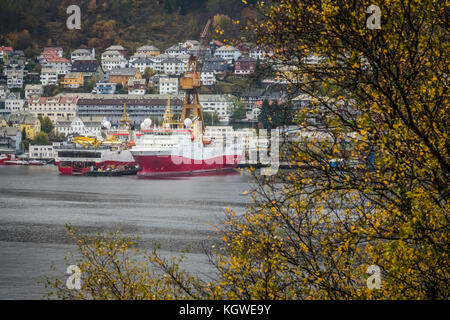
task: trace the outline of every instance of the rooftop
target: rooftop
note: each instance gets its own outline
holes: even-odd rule
[[[139,69],[135,68],[116,68],[111,70],[107,73],[111,76],[111,75],[130,76],[135,76]]]
[[[147,45],[143,46],[137,49],[137,51],[158,51],[160,50],[156,47],[151,45]]]

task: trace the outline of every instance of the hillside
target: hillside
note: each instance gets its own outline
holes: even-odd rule
[[[120,43],[132,51],[141,45],[151,44],[164,49],[177,42],[191,38],[196,40],[208,17],[218,14],[225,14],[234,19],[245,20],[251,10],[239,0],[230,0],[224,1],[214,0],[104,0],[3,0],[0,3],[0,45],[10,45],[17,49],[23,49],[28,56],[37,55],[43,46],[61,46],[65,49],[71,49],[86,45],[101,50],[111,45]],[[81,30],[68,30],[66,26],[67,15],[66,10],[68,6],[77,3],[81,9]],[[250,5],[257,1],[247,1]]]

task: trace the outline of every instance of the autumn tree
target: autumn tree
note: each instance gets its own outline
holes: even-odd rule
[[[42,131],[40,132],[38,132],[35,137],[32,141],[31,144],[34,145],[49,145],[49,139],[48,134]]]
[[[230,117],[232,121],[241,120],[245,118],[246,116],[246,106],[245,102],[238,98],[233,97],[231,103]]]
[[[381,30],[367,27],[369,1],[302,1],[284,0],[259,5],[262,20],[254,21],[255,42],[272,55],[267,74],[287,82],[287,93],[293,98],[300,95],[309,102],[301,107],[297,117],[298,137],[290,140],[289,158],[299,169],[292,172],[281,172],[277,178],[258,177],[253,206],[243,217],[230,216],[225,232],[225,253],[218,258],[226,285],[233,289],[237,298],[353,299],[358,298],[411,299],[446,299],[449,295],[449,192],[449,115],[447,86],[448,64],[447,17],[444,3],[432,1],[380,1]],[[366,286],[367,270],[373,264],[381,269],[382,282],[379,290],[371,290]]]
[[[247,211],[239,215],[228,209],[224,223],[215,227],[223,243],[209,253],[210,260],[217,272],[217,278],[206,283],[180,269],[178,264],[160,258],[156,251],[147,259],[166,275],[166,282],[157,282],[162,293],[178,293],[151,297],[201,299],[448,299],[450,291],[449,242],[449,153],[448,48],[448,17],[444,2],[429,0],[378,0],[381,17],[379,30],[369,23],[375,13],[366,11],[372,2],[364,0],[279,0],[259,2],[259,17],[248,27],[254,34],[253,41],[270,54],[266,75],[286,83],[286,93],[290,100],[302,101],[295,118],[298,133],[286,139],[283,156],[299,169],[278,172],[275,177],[255,174],[255,187],[249,191],[251,202]],[[368,269],[381,271],[380,288],[367,286]],[[96,252],[107,258],[114,241],[103,241]],[[89,253],[90,246],[81,242],[80,251]],[[94,271],[85,276],[104,279]],[[121,273],[113,283],[129,283],[120,280]],[[143,282],[152,284],[152,275]],[[89,257],[88,262],[104,261]],[[88,285],[82,292],[93,292]],[[110,290],[115,286],[108,284],[104,290]],[[69,292],[62,287],[62,296]],[[90,271],[88,264],[83,270]]]

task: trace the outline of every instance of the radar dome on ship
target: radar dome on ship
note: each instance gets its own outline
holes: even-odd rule
[[[141,124],[141,128],[142,130],[149,129],[152,123],[151,119],[146,118]]]
[[[184,121],[184,124],[186,128],[190,128],[192,124],[192,120],[190,118],[186,118]]]

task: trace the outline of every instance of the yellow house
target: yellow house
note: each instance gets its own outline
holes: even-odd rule
[[[109,82],[112,83],[122,84],[123,88],[128,86],[128,81],[132,78],[138,79],[142,79],[142,75],[139,70],[140,69],[134,68],[122,68],[120,69],[114,69],[109,72]]]
[[[69,88],[79,88],[84,86],[84,78],[82,73],[80,72],[76,72],[74,73],[70,73],[66,74],[64,78],[61,83],[64,87]]]
[[[26,112],[16,112],[9,115],[4,116],[0,118],[0,128],[5,127],[11,127],[18,128],[22,133],[25,129],[26,137],[30,139],[34,139],[37,133],[41,131],[41,125],[39,119],[34,115],[30,113]]]

